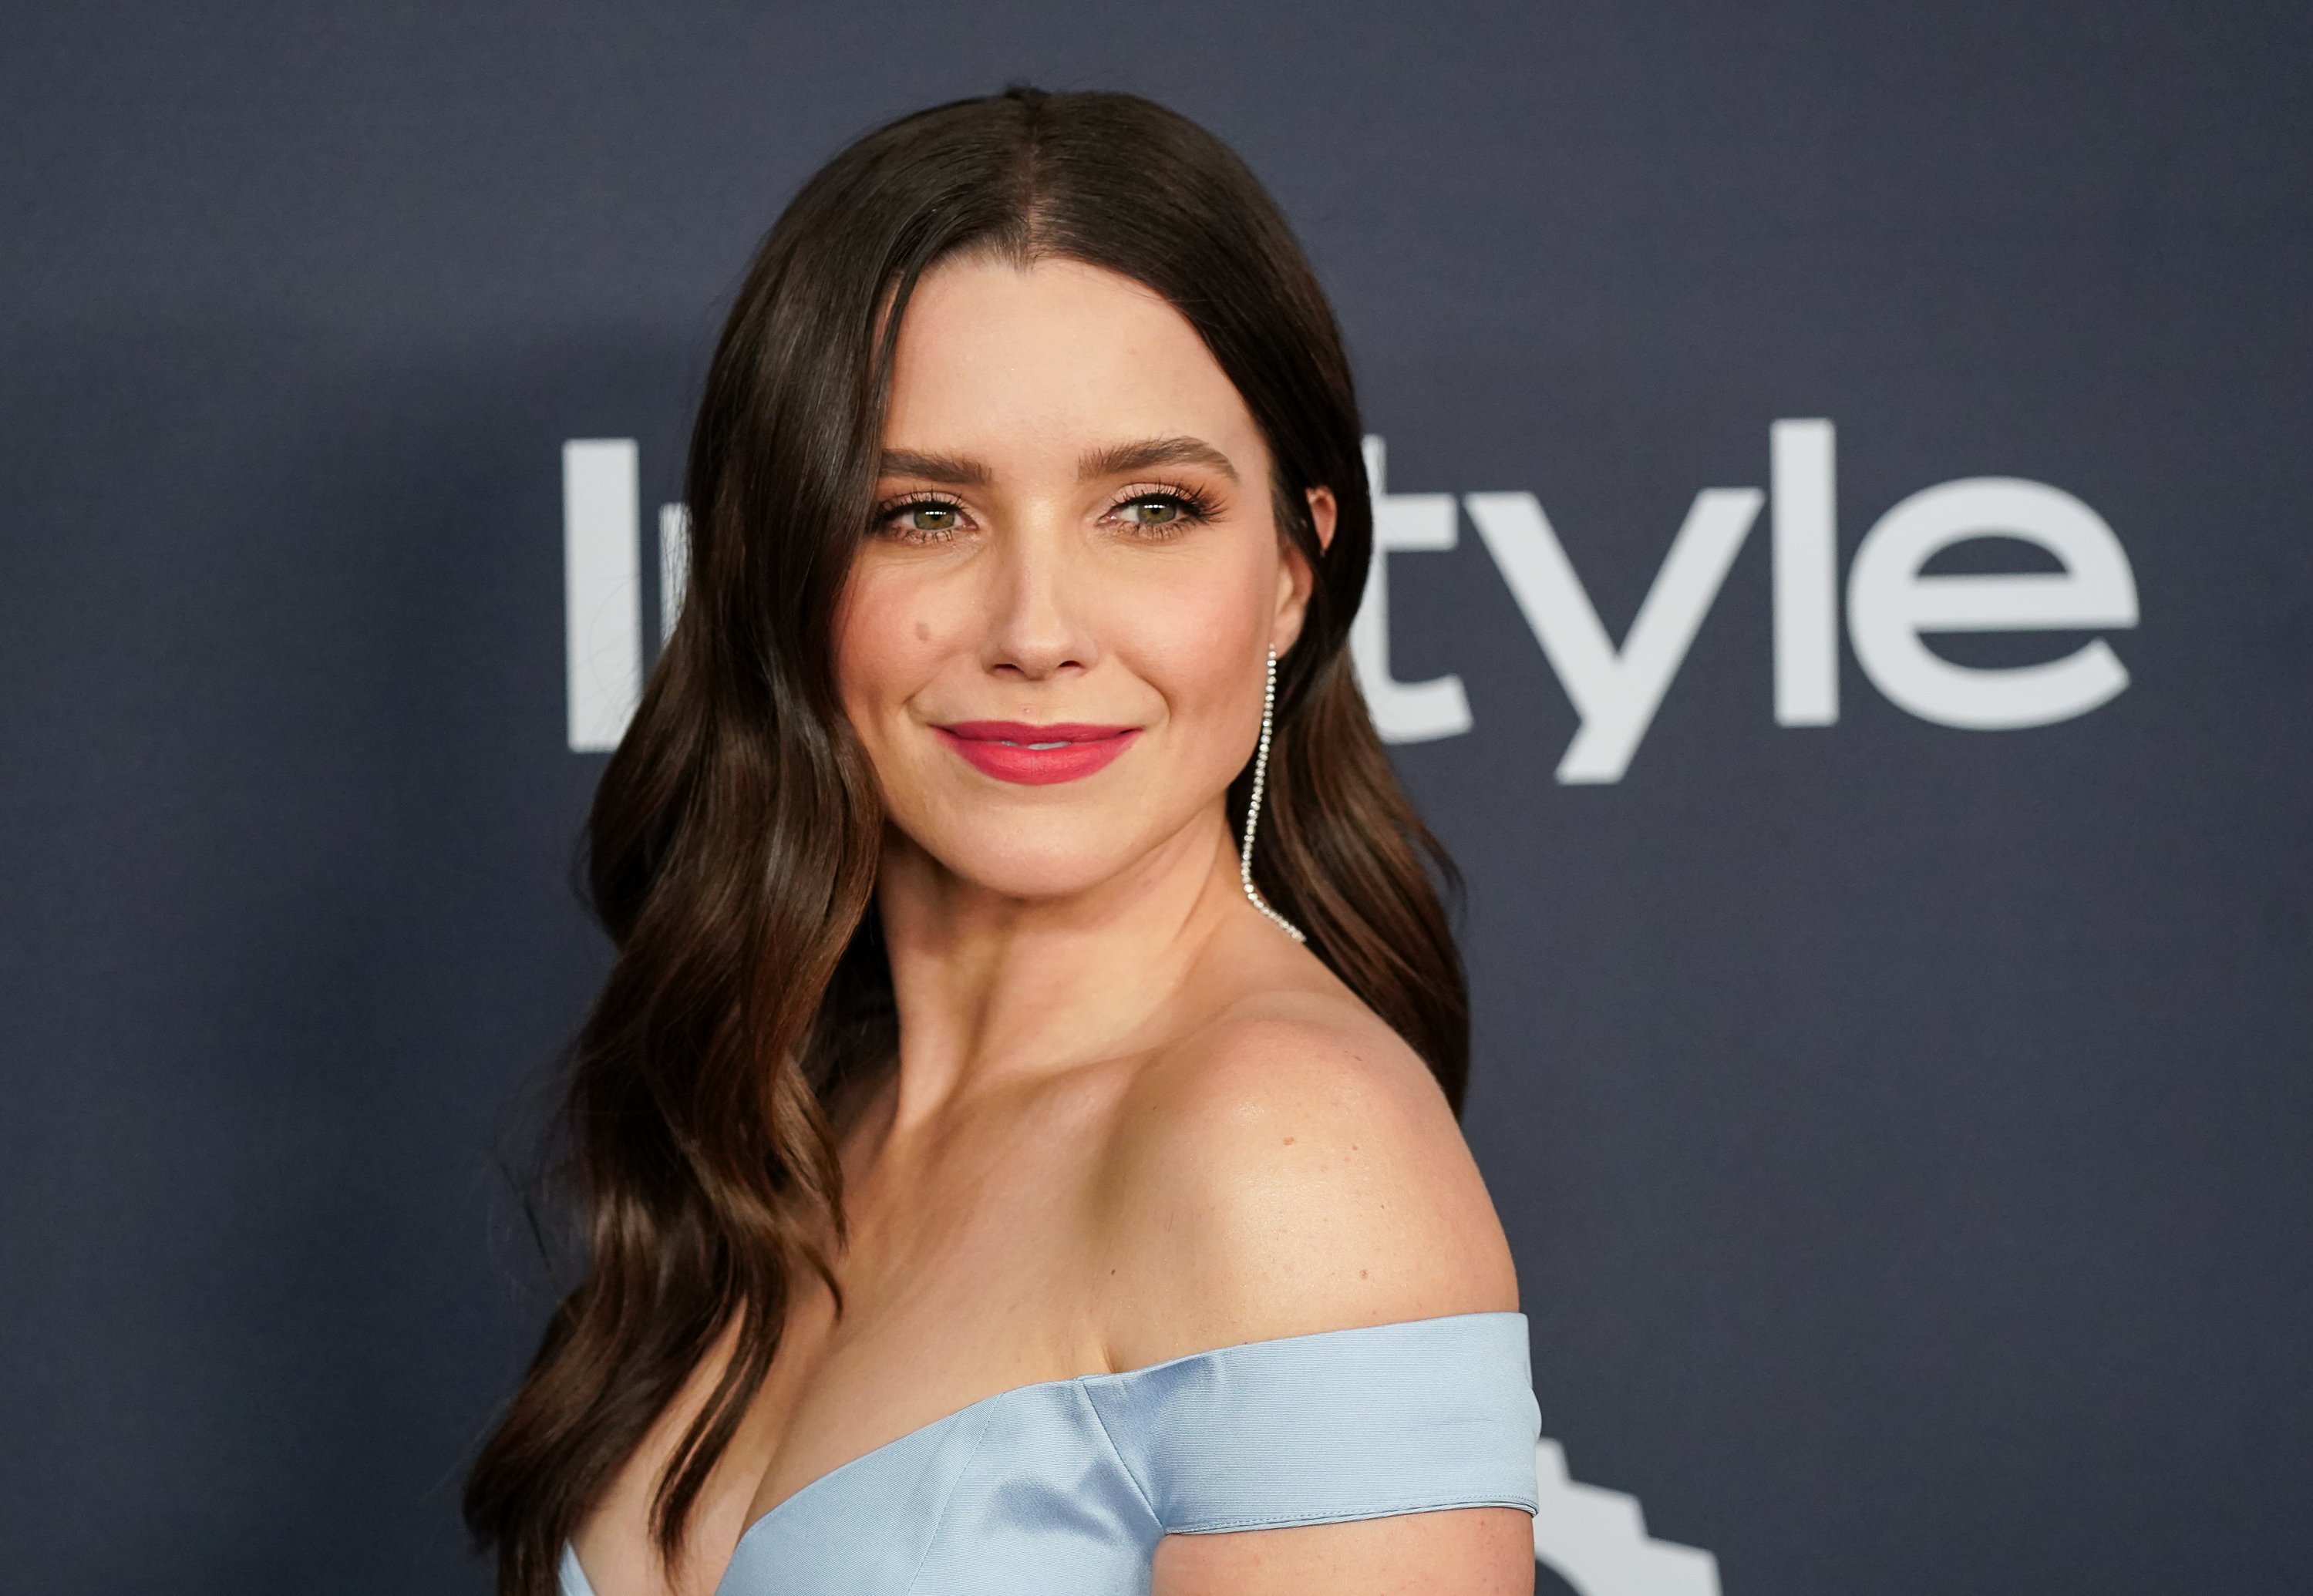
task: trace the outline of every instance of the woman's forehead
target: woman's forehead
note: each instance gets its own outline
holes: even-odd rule
[[[1260,466],[1263,454],[1257,428],[1241,396],[1188,320],[1155,291],[1121,274],[1073,260],[1044,258],[1025,264],[983,255],[949,261],[926,274],[912,296],[900,331],[883,443],[892,452],[974,456],[1035,454],[1043,463],[1069,463],[1160,440],[1192,440],[1225,458],[1240,478]],[[1171,463],[1193,463],[1186,451]]]

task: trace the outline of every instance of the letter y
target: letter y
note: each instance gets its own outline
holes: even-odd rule
[[[1760,489],[1707,489],[1698,494],[1618,652],[1614,648],[1537,499],[1529,492],[1484,493],[1464,495],[1464,504],[1582,722],[1555,772],[1561,783],[1611,783],[1622,778],[1764,501]]]

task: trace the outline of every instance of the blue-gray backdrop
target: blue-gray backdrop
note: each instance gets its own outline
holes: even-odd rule
[[[2313,13],[2300,4],[14,4],[0,14],[0,1588],[105,1593],[481,1591],[455,1524],[455,1480],[538,1327],[537,1275],[493,1160],[509,1103],[567,1036],[605,963],[567,888],[571,845],[602,756],[572,750],[563,445],[633,439],[641,586],[719,308],[759,234],[801,179],[849,137],[900,110],[1026,78],[1165,99],[1249,159],[1300,230],[1348,329],[1404,546],[1388,558],[1387,675],[1403,776],[1469,875],[1478,1036],[1468,1126],[1523,1268],[1544,1426],[1578,1477],[1643,1503],[1648,1532],[1714,1556],[1735,1596],[2302,1591],[2313,1565]],[[1707,1589],[1711,1565],[1661,1556],[1567,1486],[1546,1577],[1587,1596]]]

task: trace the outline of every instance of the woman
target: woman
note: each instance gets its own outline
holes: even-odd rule
[[[1421,860],[1437,849],[1395,788],[1341,647],[1367,572],[1371,522],[1347,364],[1324,298],[1272,204],[1229,151],[1183,119],[1130,96],[1016,92],[927,110],[867,137],[812,180],[770,234],[737,299],[709,372],[689,461],[693,563],[682,616],[595,801],[590,886],[618,958],[576,1047],[569,1110],[589,1265],[471,1476],[466,1510],[510,1593],[1037,1592],[1503,1592],[1530,1589],[1535,1412],[1508,1248],[1455,1122],[1468,1046],[1462,973]]]

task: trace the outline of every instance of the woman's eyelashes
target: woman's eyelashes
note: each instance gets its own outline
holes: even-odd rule
[[[875,517],[875,530],[900,542],[924,544],[945,542],[971,526],[968,515],[961,502],[935,494],[919,494],[887,502],[879,507]]]
[[[1140,537],[1158,542],[1176,535],[1189,527],[1211,522],[1218,508],[1208,496],[1194,488],[1167,485],[1154,485],[1131,488],[1110,510],[1106,518],[1116,518]]]
[[[1206,492],[1190,486],[1156,484],[1133,486],[1114,500],[1100,518],[1103,523],[1119,525],[1141,541],[1162,542],[1217,518],[1219,507]],[[969,510],[960,500],[936,493],[921,491],[883,502],[874,515],[874,527],[878,533],[903,543],[924,545],[944,542],[976,528]]]

